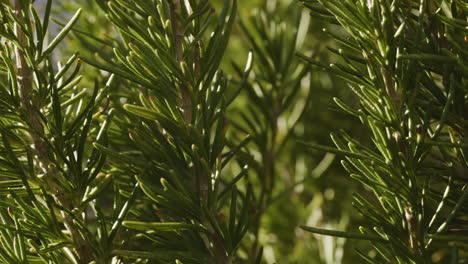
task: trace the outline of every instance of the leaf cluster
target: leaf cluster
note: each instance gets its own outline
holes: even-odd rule
[[[458,33],[460,21],[466,17],[466,3],[455,1],[392,1],[303,1],[312,13],[346,29],[348,36],[343,37],[325,29],[326,34],[332,34],[343,45],[343,49],[333,50],[347,63],[326,65],[303,56],[304,60],[346,80],[350,89],[358,96],[361,107],[356,110],[335,99],[336,104],[345,112],[359,119],[370,134],[373,144],[367,147],[344,132],[334,133],[332,138],[338,150],[314,144],[308,145],[313,148],[333,152],[344,157],[342,164],[353,178],[373,192],[375,198],[370,200],[356,194],[354,201],[355,208],[369,219],[369,226],[360,228],[362,233],[380,237],[391,244],[373,244],[378,255],[375,259],[361,254],[370,263],[385,263],[393,260],[399,263],[427,263],[431,255],[449,242],[457,248],[465,249],[467,245],[448,234],[459,233],[461,238],[466,227],[462,223],[466,213],[464,206],[467,192],[465,175],[467,170],[466,147],[466,59],[466,40]],[[457,255],[453,255],[453,261],[457,262]]]

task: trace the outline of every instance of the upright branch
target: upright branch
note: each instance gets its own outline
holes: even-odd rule
[[[361,227],[361,232],[381,236],[390,242],[388,247],[372,244],[378,255],[375,259],[385,259],[389,262],[412,263],[425,263],[441,249],[430,245],[435,237],[441,242],[456,245],[460,239],[445,231],[450,229],[465,232],[466,226],[460,227],[458,221],[466,217],[466,212],[460,212],[457,206],[465,203],[467,190],[463,181],[451,181],[457,177],[454,167],[467,167],[467,160],[461,143],[466,138],[464,133],[454,131],[466,126],[466,63],[465,40],[458,33],[457,22],[466,18],[465,5],[457,1],[422,1],[408,6],[391,4],[385,1],[370,1],[367,6],[354,1],[332,0],[301,0],[317,15],[323,15],[322,10],[334,16],[348,33],[344,48],[338,52],[347,65],[336,64],[331,68],[306,58],[310,63],[335,73],[347,81],[353,92],[357,94],[362,107],[357,111],[336,100],[342,110],[360,119],[372,138],[372,148],[342,132],[333,134],[332,139],[338,148],[337,153],[347,156],[342,162],[345,169],[356,179],[372,190],[380,204],[375,210],[360,209],[373,206],[374,201],[355,195],[355,207],[371,222],[368,229]],[[459,263],[455,255],[451,261]],[[342,44],[343,38],[335,37]],[[370,263],[375,263],[374,259],[368,259]],[[445,236],[442,240],[439,235]]]
[[[172,29],[176,61],[181,71],[183,66],[184,58],[183,44],[184,38],[184,30],[179,17],[181,14],[180,0],[170,0],[170,17]],[[192,123],[192,94],[190,90],[190,85],[188,81],[184,79],[180,79],[178,84],[180,93],[179,102],[179,106],[183,111],[184,119],[187,125]],[[203,169],[196,171],[193,168],[192,173],[192,185],[196,192],[200,193],[200,201],[203,206],[208,206],[209,176],[208,172]],[[216,234],[213,238],[213,243],[216,255],[217,263],[222,264],[227,263],[228,259],[226,254],[226,250],[221,239]],[[197,64],[199,54],[196,54],[197,58],[195,58],[195,71],[197,71],[199,67]],[[209,219],[205,219],[207,223]]]
[[[47,190],[54,192],[54,198],[57,204],[70,211],[75,208],[74,203],[65,190],[58,183],[61,177],[60,173],[53,164],[53,156],[44,137],[44,125],[42,124],[40,115],[38,111],[34,106],[31,96],[33,93],[33,72],[27,60],[24,51],[18,46],[15,47],[16,66],[19,89],[20,90],[22,107],[25,115],[25,119],[31,127],[30,137],[37,155],[37,163],[40,168],[43,175],[43,181]],[[64,224],[71,238],[75,245],[75,252],[79,259],[79,263],[88,263],[93,260],[92,251],[88,244],[82,236],[72,218],[67,213],[62,213]],[[14,30],[19,43],[24,49],[29,46],[27,37],[19,25],[15,22]],[[15,0],[14,5],[14,11],[20,23],[27,23],[21,10],[27,10],[22,5],[22,1]]]
[[[184,31],[181,22],[179,18],[181,10],[181,8],[179,0],[172,0],[170,3],[170,17],[173,35],[175,53],[176,59],[176,63],[181,67],[178,69],[182,70],[182,63],[184,62],[183,47],[184,35]],[[192,123],[192,94],[189,87],[190,85],[188,81],[184,79],[179,80],[179,93],[180,91],[179,104],[180,107],[183,111],[184,119],[187,125]],[[203,202],[207,202],[208,198],[208,175],[204,175],[207,173],[199,172],[200,176],[200,180],[199,184],[195,183],[195,175],[193,175],[194,187],[200,193],[200,197]],[[197,63],[199,58],[195,58],[195,70],[197,70],[199,66]],[[199,56],[197,53],[195,56]],[[194,174],[198,172],[194,172]]]
[[[261,220],[271,200],[274,183],[276,177],[275,174],[275,161],[277,157],[277,154],[275,146],[277,141],[278,127],[278,118],[274,105],[272,111],[272,120],[270,120],[267,133],[272,133],[266,144],[266,148],[262,154],[262,159],[263,165],[261,170],[263,181],[258,202],[258,209],[257,207],[253,225],[254,240],[251,248],[250,257],[251,260],[256,260],[258,255],[261,254],[261,247],[259,239],[259,234],[261,226]]]
[[[241,198],[234,186],[225,186],[226,179],[222,179],[222,168],[230,158],[223,155],[226,146],[224,114],[227,106],[228,86],[227,79],[218,69],[227,44],[235,15],[237,1],[226,1],[218,20],[210,18],[213,14],[209,0],[194,1],[166,0],[153,1],[155,9],[150,9],[146,0],[134,0],[135,9],[130,9],[126,1],[109,1],[105,10],[115,26],[128,34],[131,38],[122,38],[127,50],[114,49],[120,63],[113,73],[142,85],[134,88],[144,90],[139,97],[142,106],[127,104],[123,107],[129,114],[139,117],[138,121],[122,122],[123,132],[131,131],[130,138],[135,149],[135,154],[144,169],[132,172],[147,197],[144,202],[157,209],[157,222],[148,223],[142,214],[132,214],[141,221],[123,221],[122,226],[147,233],[148,225],[156,227],[172,226],[170,230],[184,235],[175,235],[171,238],[174,250],[167,255],[168,262],[177,259],[184,263],[232,263],[235,253],[248,227],[248,210],[252,196],[251,189]],[[152,238],[161,239],[167,234],[156,232],[149,235],[152,250],[159,251],[160,245]],[[229,207],[229,222],[222,212]],[[134,246],[138,252],[142,252],[138,241]],[[203,39],[208,40],[208,44],[202,48]],[[243,204],[242,215],[238,209],[239,204]],[[204,260],[197,261],[192,258],[196,255]],[[200,58],[211,58],[207,61],[200,61]],[[134,161],[127,161],[135,168]],[[221,228],[229,223],[229,229]],[[142,256],[132,252],[133,257]],[[226,199],[231,194],[232,202]],[[152,30],[139,30],[143,27]],[[150,95],[149,99],[142,94]]]
[[[175,59],[177,63],[182,69],[181,64],[184,60],[183,55],[183,51],[184,31],[180,21],[178,17],[180,14],[181,8],[179,0],[172,0],[169,2],[170,6],[170,17],[173,35],[175,54],[176,58]],[[188,84],[185,80],[179,80],[179,86],[180,98],[179,105],[183,111],[185,121],[188,124],[192,122],[192,100],[190,90]]]
[[[262,254],[262,242],[260,237],[263,217],[268,214],[267,210],[273,203],[277,184],[280,179],[280,171],[291,172],[288,162],[283,162],[291,158],[282,154],[296,126],[306,108],[306,101],[311,89],[303,81],[309,71],[294,56],[295,51],[293,47],[297,47],[301,38],[300,34],[306,34],[295,29],[308,27],[308,22],[302,18],[301,11],[292,3],[286,8],[279,4],[274,4],[270,7],[265,3],[262,11],[254,17],[249,18],[249,23],[240,22],[240,26],[253,48],[253,57],[258,59],[253,68],[254,76],[248,78],[245,88],[249,102],[244,115],[241,117],[246,124],[255,124],[261,122],[258,129],[252,129],[250,125],[244,126],[243,130],[254,136],[253,141],[259,154],[258,166],[255,166],[256,174],[261,184],[258,189],[259,194],[256,201],[251,230],[253,240],[249,250],[249,263],[256,263]],[[267,20],[267,18],[289,14],[291,10],[297,17],[293,24],[279,19]],[[288,176],[295,178],[294,173],[288,173]],[[294,99],[296,103],[291,103]]]
[[[43,131],[43,126],[37,113],[32,106],[31,97],[30,97],[33,91],[32,80],[32,71],[27,62],[24,52],[17,45],[15,48],[16,59],[17,77],[22,100],[22,106],[33,128],[39,132]],[[46,161],[47,153],[47,147],[41,139],[36,133],[31,133],[30,135],[38,155],[39,160]],[[28,41],[26,36],[17,23],[15,23],[14,29],[19,43],[24,47],[28,47]],[[24,24],[25,20],[21,11],[21,0],[16,0],[14,3],[14,11],[19,21]],[[49,163],[41,163],[41,168],[45,170],[50,170],[48,164]]]

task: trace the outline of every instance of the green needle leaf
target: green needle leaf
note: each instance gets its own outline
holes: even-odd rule
[[[384,243],[388,243],[389,241],[380,237],[375,236],[371,236],[359,233],[355,233],[332,230],[322,229],[306,226],[301,226],[302,229],[309,232],[322,235],[337,237],[347,238],[352,239],[365,240],[379,242]]]
[[[77,21],[82,11],[80,7],[71,19],[59,33],[50,43],[47,48],[46,48],[42,54],[41,59],[40,57],[39,62],[46,58],[65,37],[70,31],[74,25]]]
[[[123,106],[125,110],[133,114],[147,119],[154,120],[158,118],[158,113],[152,110],[139,106],[127,104],[126,104]]]
[[[206,232],[207,230],[206,228],[200,225],[186,223],[172,222],[151,222],[129,221],[125,221],[121,224],[125,227],[132,229],[144,231],[149,231],[149,230],[166,232],[169,231],[192,230]]]

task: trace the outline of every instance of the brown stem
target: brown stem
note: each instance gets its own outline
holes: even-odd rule
[[[43,181],[47,190],[56,190],[54,198],[59,205],[71,211],[74,207],[72,200],[66,194],[66,193],[57,182],[61,177],[60,173],[53,165],[53,156],[50,152],[47,143],[43,140],[44,128],[39,114],[33,105],[31,96],[33,92],[33,73],[27,61],[26,56],[20,48],[16,45],[15,49],[17,77],[21,98],[21,104],[28,122],[31,126],[33,132],[29,133],[35,150],[37,154],[38,165],[44,175]],[[79,232],[77,227],[66,213],[62,213],[64,224],[72,239],[75,244],[75,252],[79,259],[79,263],[87,264],[92,261],[92,252],[89,246]],[[14,27],[19,44],[23,47],[28,47],[28,39],[26,35],[21,29],[17,23]],[[23,8],[20,0],[15,0],[14,5],[14,12],[21,23],[26,23],[22,12]]]
[[[264,179],[259,199],[257,211],[255,216],[254,225],[254,239],[250,254],[250,260],[253,264],[256,260],[260,251],[259,233],[261,220],[266,209],[267,208],[271,198],[271,195],[274,184],[274,162],[276,158],[276,144],[278,129],[278,117],[275,108],[272,110],[273,115],[272,120],[269,127],[271,131],[271,136],[268,143],[267,148],[263,154],[263,164],[264,164],[262,172]]]
[[[31,95],[33,91],[32,84],[32,71],[28,64],[24,53],[19,47],[15,47],[16,59],[16,64],[17,76],[20,92],[22,99],[22,105],[28,116],[32,126],[39,131],[43,131],[43,126],[34,110],[31,103]],[[41,155],[46,152],[46,147],[40,138],[36,134],[32,134],[31,137],[36,150],[38,150],[38,154]],[[15,33],[18,39],[18,42],[25,47],[28,45],[28,40],[24,33],[20,29],[19,25],[15,24]],[[21,0],[16,0],[15,2],[14,11],[18,18],[21,23],[25,23],[23,15],[21,11]],[[40,155],[38,158],[42,158]]]
[[[416,236],[419,224],[417,219],[414,215],[411,208],[406,208],[405,211],[405,217],[408,225],[409,241],[410,247],[413,253],[417,256],[419,256],[419,245]]]
[[[183,52],[184,30],[178,17],[181,12],[180,0],[172,0],[169,2],[170,10],[170,21],[172,27],[176,61],[182,72],[182,64],[184,61]],[[179,101],[179,105],[183,111],[184,117],[186,124],[192,124],[192,95],[190,89],[190,84],[185,80],[183,79],[178,82],[180,96]],[[206,206],[208,203],[209,180],[208,171],[192,169],[193,186],[194,190],[199,192],[202,206]],[[212,240],[216,262],[216,264],[225,264],[229,263],[229,258],[226,254],[226,250],[220,237],[214,232]],[[195,75],[198,75],[199,67],[199,57],[198,50],[194,59],[194,69]],[[200,181],[197,185],[195,180],[196,174],[200,175]],[[206,247],[211,247],[208,243]],[[207,224],[210,222],[206,220]]]
[[[401,96],[400,92],[396,89],[395,83],[390,72],[389,71],[382,67],[381,70],[381,74],[382,74],[385,86],[385,89],[388,95],[391,99],[394,105],[396,112],[398,113],[400,112],[401,104]]]
[[[175,49],[176,62],[181,68],[181,64],[184,60],[183,55],[183,48],[184,34],[182,26],[177,16],[181,13],[180,0],[172,0],[169,2],[170,8],[170,17],[173,34],[174,47]],[[192,100],[190,90],[188,85],[185,80],[179,80],[179,85],[180,99],[179,104],[183,111],[185,120],[188,124],[192,122]]]

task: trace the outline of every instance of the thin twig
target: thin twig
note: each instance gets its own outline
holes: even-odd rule
[[[262,169],[261,174],[263,182],[261,191],[258,203],[258,207],[255,215],[254,224],[254,240],[252,245],[249,259],[253,261],[258,258],[262,247],[259,240],[259,235],[261,220],[267,208],[270,203],[272,196],[272,191],[274,187],[275,173],[275,162],[277,154],[276,148],[275,148],[277,139],[278,129],[278,115],[277,108],[273,106],[272,113],[272,118],[269,124],[269,128],[271,132],[271,137],[268,139],[267,148],[262,154],[264,167],[263,165]]]

